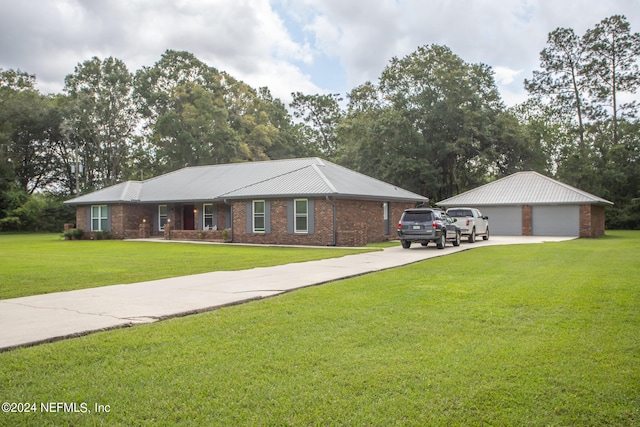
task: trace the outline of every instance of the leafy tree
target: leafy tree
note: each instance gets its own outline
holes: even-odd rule
[[[85,176],[84,183],[86,189],[94,189],[115,184],[123,178],[122,167],[128,157],[134,141],[134,131],[138,123],[131,95],[133,87],[133,76],[122,61],[111,57],[104,60],[95,57],[76,66],[74,73],[65,77],[65,89],[71,101],[70,109],[65,127],[69,144],[74,146],[75,155],[81,156],[81,163],[84,167]]]
[[[540,62],[541,70],[533,70],[533,80],[525,80],[525,87],[529,93],[539,98],[543,97],[552,100],[549,104],[552,113],[563,115],[575,115],[578,122],[578,132],[580,151],[586,150],[584,138],[585,129],[584,108],[587,86],[586,79],[584,75],[584,49],[580,38],[570,28],[558,28],[548,35],[548,46],[544,48],[540,54]]]
[[[336,155],[338,151],[338,139],[336,133],[336,129],[342,118],[342,112],[339,103],[343,100],[339,94],[317,95],[306,95],[300,92],[292,93],[293,99],[289,106],[293,109],[294,117],[301,119],[305,125],[302,129],[304,137],[307,142],[317,154],[327,158],[333,159]]]
[[[615,146],[618,142],[618,120],[625,115],[633,117],[637,110],[636,101],[620,104],[620,94],[625,92],[635,94],[640,86],[640,68],[638,64],[640,57],[640,33],[630,33],[630,25],[624,16],[615,15],[603,20],[592,29],[588,30],[584,35],[583,42],[587,55],[584,71],[585,76],[588,80],[590,95],[598,102],[609,107],[611,111],[613,142]]]
[[[277,129],[277,134],[271,145],[266,146],[264,150],[265,156],[270,159],[281,159],[313,156],[314,153],[307,144],[304,143],[301,130],[302,125],[296,125],[293,121],[284,103],[279,98],[274,98],[268,88],[264,87],[259,89],[258,96],[262,101],[263,110],[267,115],[269,123]]]
[[[508,175],[520,171],[528,171],[532,170],[544,173],[550,170],[549,154],[542,139],[534,132],[532,127],[528,127],[519,120],[516,114],[510,111],[506,111],[498,114],[492,130],[493,137],[491,147],[483,151],[482,155],[485,159],[482,163],[490,165],[495,169],[495,175],[499,177]],[[476,179],[483,179],[481,175]]]
[[[0,88],[5,89],[9,89],[18,91],[23,90],[35,90],[36,76],[19,70],[8,69],[7,71],[0,68]]]
[[[0,111],[0,144],[2,148],[2,162],[4,171],[11,171],[9,179],[13,178],[26,192],[30,194],[57,181],[55,171],[56,159],[54,155],[54,148],[62,138],[59,129],[61,118],[52,98],[40,95],[37,91],[26,88],[18,90],[5,87],[0,89],[0,103],[3,107]]]
[[[173,94],[176,87],[190,83],[194,83],[215,94],[222,96],[221,76],[219,72],[198,59],[191,52],[167,50],[158,62],[152,66],[144,66],[136,72],[134,96],[139,110],[143,118],[153,125],[161,115],[172,109],[173,103]]]
[[[207,65],[188,52],[169,51],[152,67],[145,67],[136,74],[136,86],[135,95],[139,108],[146,122],[145,136],[150,144],[160,172],[188,165],[269,159],[268,149],[278,143],[280,130],[274,123],[278,107],[271,99],[264,99],[251,87],[227,74]]]
[[[369,81],[351,91],[346,114],[336,130],[340,141],[339,163],[360,172],[423,194],[429,194],[429,188],[427,184],[433,182],[436,177],[432,168],[425,166],[430,159],[421,157],[420,148],[420,135],[404,112],[380,100],[380,90]]]
[[[173,88],[173,108],[160,115],[156,124],[155,142],[158,147],[158,160],[171,169],[189,166],[217,163],[227,163],[236,156],[235,147],[232,143],[234,139],[233,133],[227,121],[227,111],[222,99],[213,95],[200,85],[193,83],[187,83]]]
[[[467,64],[447,47],[432,45],[422,47],[402,59],[393,58],[383,72],[380,81],[381,99],[389,100],[392,107],[402,112],[419,135],[420,141],[414,152],[415,159],[438,176],[436,180],[423,183],[422,187],[429,186],[429,198],[440,199],[448,197],[475,183],[486,169],[481,153],[491,145],[491,130],[497,115],[503,108],[491,70],[488,66],[481,64]]]
[[[552,141],[554,149],[546,151],[557,177],[563,181],[616,202],[614,206],[607,209],[609,226],[637,227],[637,216],[629,215],[638,197],[637,177],[640,172],[637,159],[638,124],[631,121],[637,114],[637,105],[635,101],[624,103],[620,99],[633,97],[640,85],[640,70],[637,63],[640,58],[640,34],[630,32],[630,26],[625,17],[617,15],[602,20],[579,39],[570,29],[558,29],[549,34],[549,46],[541,52],[541,71],[534,72],[533,79],[525,82],[528,90],[544,108],[544,113],[526,124],[546,141]]]

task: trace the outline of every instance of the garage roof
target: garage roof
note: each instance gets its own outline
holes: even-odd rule
[[[334,197],[389,201],[405,201],[426,202],[427,198],[395,186],[359,173],[319,158],[302,158],[286,160],[253,162],[193,167],[188,167],[144,181],[131,181],[119,184],[69,200],[64,203],[72,205],[103,203],[142,203],[165,202],[186,202],[259,198],[290,197]]]
[[[481,206],[512,205],[548,205],[581,204],[613,205],[613,203],[609,201],[555,180],[536,172],[530,171],[526,172],[519,172],[493,182],[436,203],[439,205],[448,207],[455,206]]]

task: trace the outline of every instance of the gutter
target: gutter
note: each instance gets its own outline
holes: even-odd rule
[[[333,209],[333,242],[327,246],[337,246],[337,208],[334,202],[330,200],[329,196],[328,195],[324,197],[328,203],[332,205]]]

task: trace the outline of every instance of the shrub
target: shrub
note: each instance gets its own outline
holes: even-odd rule
[[[84,230],[82,229],[74,228],[68,230],[63,233],[64,238],[68,240],[78,240],[82,239],[84,235]]]
[[[111,239],[111,233],[108,231],[98,231],[93,233],[93,238],[95,238],[95,240],[107,240]]]

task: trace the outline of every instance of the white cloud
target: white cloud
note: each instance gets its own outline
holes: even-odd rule
[[[513,70],[509,68],[500,66],[494,66],[493,69],[495,73],[495,79],[498,84],[509,85],[514,82],[516,77],[520,77],[523,71],[522,69],[518,70]]]

